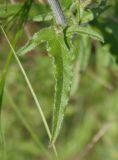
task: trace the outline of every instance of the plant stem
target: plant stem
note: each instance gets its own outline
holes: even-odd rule
[[[61,6],[58,0],[48,0],[48,2],[52,10],[55,17],[56,22],[58,25],[65,26],[66,24],[66,20],[63,12],[61,8]]]
[[[34,100],[41,116],[43,122],[48,135],[50,140],[51,140],[52,136],[50,130],[48,126],[48,124],[45,117],[39,102],[34,91],[32,86],[28,78],[22,65],[18,57],[17,56],[15,51],[7,36],[6,32],[5,32],[3,27],[1,25],[1,29],[10,47],[17,62],[23,75],[28,86]],[[58,159],[58,157],[55,145],[53,143],[53,147],[52,145],[56,158]]]

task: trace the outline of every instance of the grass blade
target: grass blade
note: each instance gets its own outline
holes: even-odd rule
[[[5,160],[6,158],[6,150],[5,139],[2,123],[2,107],[3,97],[5,84],[6,76],[8,69],[8,67],[10,63],[12,58],[12,54],[10,52],[9,55],[8,55],[6,63],[2,74],[0,78],[0,142],[3,147],[3,156]]]
[[[39,102],[34,91],[32,86],[28,78],[22,65],[18,57],[17,56],[15,51],[6,34],[3,27],[1,25],[1,29],[10,47],[17,62],[23,75],[26,82],[29,88],[33,98],[35,102],[40,114],[46,130],[49,137],[50,140],[52,136],[46,120],[43,112]],[[56,157],[58,157],[57,152],[55,146],[56,145],[53,145],[53,149]]]
[[[1,134],[0,132],[1,136],[1,143],[3,146],[4,159],[5,157],[6,159],[6,151],[5,142],[5,138],[3,129],[2,124],[2,105],[4,90],[6,78],[10,63],[12,59],[13,54],[12,54],[11,50],[10,53],[8,55],[5,66],[4,67],[2,74],[0,78],[0,130]],[[15,46],[16,42],[20,36],[22,32],[20,31],[16,34],[13,44],[14,43]]]

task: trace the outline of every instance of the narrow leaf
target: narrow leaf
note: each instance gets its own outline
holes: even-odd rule
[[[91,53],[91,42],[88,37],[84,36],[81,37],[80,48],[80,52],[78,57],[79,61],[79,66],[80,72],[82,72],[86,71],[89,61],[89,60]]]
[[[5,140],[4,133],[2,125],[2,106],[4,91],[6,76],[9,64],[11,60],[12,56],[12,54],[10,53],[7,58],[5,66],[2,73],[0,77],[0,142],[2,146],[3,152],[3,157],[5,158],[6,157],[6,153]]]
[[[54,70],[55,80],[56,78],[55,92],[54,107],[53,114],[53,118],[52,137],[52,144],[55,143],[56,140],[59,134],[61,126],[63,121],[65,108],[67,104],[69,97],[70,89],[72,78],[72,56],[70,51],[67,47],[64,41],[64,37],[62,33],[56,33],[55,29],[53,28],[45,28],[47,29],[43,29],[39,32],[35,34],[34,35],[30,41],[22,48],[16,53],[19,55],[23,55],[27,53],[29,51],[33,49],[37,46],[43,42],[47,42],[47,49],[49,53],[49,55],[53,58]]]
[[[5,82],[6,76],[8,69],[9,64],[10,64],[12,56],[12,53],[10,52],[7,58],[7,60],[4,68],[0,78],[0,115],[1,117],[2,106],[3,94]]]
[[[72,79],[72,61],[71,57],[72,57],[71,53],[68,49],[64,41],[64,39],[62,36],[58,35],[54,37],[54,44],[53,41],[50,43],[51,49],[51,53],[55,53],[54,57],[55,73],[56,84],[55,89],[55,99],[54,103],[53,120],[52,137],[52,143],[56,143],[55,142],[59,134],[61,126],[63,121],[65,108],[68,102],[70,90]]]
[[[74,33],[76,33],[81,35],[85,35],[93,39],[100,40],[98,41],[104,42],[104,40],[101,34],[92,28],[90,27],[82,27],[74,25],[70,27],[69,27],[67,32],[67,36],[70,36]]]
[[[3,129],[2,124],[2,104],[4,92],[5,83],[7,74],[11,60],[12,60],[12,53],[11,50],[7,57],[6,61],[2,74],[0,76],[0,139],[2,146],[4,155],[3,156],[5,160],[6,158],[6,151],[5,138]],[[15,45],[17,40],[21,34],[20,30],[19,32],[17,32],[16,36],[15,36],[13,44]]]

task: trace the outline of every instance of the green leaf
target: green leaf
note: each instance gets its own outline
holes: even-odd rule
[[[94,18],[94,16],[91,10],[87,10],[86,12],[85,10],[81,19],[81,23],[87,23],[93,20]]]
[[[7,57],[5,65],[2,73],[0,77],[0,116],[1,114],[2,104],[3,94],[5,82],[6,77],[10,62],[11,62],[12,56],[12,52],[10,52]],[[13,42],[15,46],[17,40],[19,37],[20,35],[21,37],[22,31],[21,31],[17,32],[17,33],[14,39],[14,42]]]
[[[82,72],[86,71],[89,61],[89,60],[91,53],[91,42],[89,38],[85,36],[83,36],[81,37],[80,46],[80,51],[78,59],[79,57],[79,66],[80,72]]]
[[[76,26],[78,25],[74,25],[70,27],[69,27],[67,32],[67,36],[70,36],[74,34],[75,33],[82,35],[85,35],[93,39],[98,40],[102,42],[104,42],[104,40],[101,34],[93,29],[94,28],[89,27],[85,26],[87,27]]]
[[[45,28],[47,29],[42,29],[42,30],[34,34],[32,38],[27,42],[27,44],[18,51],[17,52],[16,54],[20,56],[24,55],[28,52],[32,50],[39,45],[44,42],[46,42],[48,44],[47,42],[53,39],[52,38],[53,33],[51,28]]]
[[[11,5],[13,4],[7,4],[7,8],[6,9],[6,4],[0,4],[0,17],[4,17],[12,15],[17,13],[22,7],[22,5],[20,4]]]
[[[11,62],[12,54],[11,52],[10,52],[7,58],[6,63],[4,67],[3,71],[0,77],[0,116],[1,118],[2,105],[3,95],[5,82],[6,76],[10,62]]]
[[[54,106],[53,113],[53,117],[52,136],[52,144],[55,143],[56,140],[59,134],[62,123],[63,122],[64,114],[65,109],[68,102],[71,84],[72,78],[72,56],[70,51],[67,47],[64,41],[64,38],[63,33],[56,33],[55,29],[50,27],[50,28],[43,29],[39,32],[35,34],[34,35],[30,41],[22,48],[16,53],[19,55],[23,55],[29,51],[33,49],[40,44],[44,42],[48,43],[47,44],[47,49],[49,53],[49,55],[53,58],[54,70],[54,75],[56,80],[55,91]]]
[[[35,22],[39,22],[44,21],[42,22],[47,21],[49,21],[53,19],[53,17],[51,13],[46,13],[48,14],[41,14],[43,15],[40,14],[31,18],[31,20]]]
[[[0,143],[2,146],[3,151],[3,155],[4,159],[6,156],[5,141],[3,129],[2,124],[2,104],[3,100],[4,90],[5,84],[6,76],[8,69],[9,64],[11,61],[12,55],[10,52],[9,54],[6,61],[3,71],[0,77]]]
[[[31,7],[30,10],[28,17],[29,20],[34,20],[36,19],[38,21],[36,17],[38,17],[38,18],[40,21],[45,20],[45,16],[46,18],[46,22],[47,20],[47,16],[49,13],[49,7],[48,9],[47,5],[42,4],[38,3],[38,4],[33,2]],[[5,4],[0,4],[0,19],[2,20],[9,17],[16,15],[17,15],[18,18],[18,14],[22,13],[24,8],[23,4],[19,3],[15,4],[12,4],[8,3],[7,5],[7,9]],[[49,17],[48,20],[52,19],[52,15],[50,19]]]
[[[5,153],[5,146],[4,133],[2,127],[2,105],[4,90],[6,78],[10,63],[12,59],[12,54],[11,50],[7,57],[6,62],[4,66],[4,68],[2,74],[0,76],[0,137],[1,135],[0,139],[1,137],[0,141],[1,139],[1,144],[3,144],[3,149]],[[21,34],[23,32],[20,31],[18,32],[17,33],[14,39],[14,42],[13,42],[15,46],[17,40]]]

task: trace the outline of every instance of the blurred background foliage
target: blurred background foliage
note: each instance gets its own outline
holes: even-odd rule
[[[98,29],[102,34],[105,40],[105,44],[95,41],[90,42],[91,52],[87,68],[82,72],[78,72],[78,59],[75,63],[73,81],[72,92],[66,112],[65,120],[58,140],[56,146],[61,160],[118,160],[118,68],[117,64],[118,60],[118,0],[108,1],[108,7],[98,16],[93,20],[88,23]],[[48,138],[46,133],[40,116],[27,86],[15,60],[12,57],[12,61],[9,67],[5,88],[2,110],[2,121],[5,140],[6,160],[38,160],[49,159],[49,157],[54,155],[48,147]],[[54,80],[51,60],[47,55],[43,45],[35,50],[20,58],[21,61],[32,84],[47,119],[49,125],[51,128],[52,116],[52,109],[54,93]],[[6,25],[6,31],[11,41],[14,42],[14,38],[20,27],[22,27],[22,35],[18,40],[15,46],[16,50],[21,46],[24,45],[29,37],[40,28],[46,25],[50,25],[51,22],[31,22],[30,20],[24,25],[19,24],[16,19],[10,28]],[[0,33],[0,76],[1,76],[10,48],[1,32]],[[43,12],[49,13],[50,11],[48,6],[44,4],[42,8],[38,7],[34,7],[32,10],[31,16],[35,17],[42,11]],[[71,1],[67,0],[61,2],[62,6],[69,8]],[[3,145],[0,145],[0,160],[3,160],[4,152]],[[5,0],[0,0],[0,4],[5,4]],[[92,7],[93,14],[97,8]],[[34,2],[38,5],[37,1]],[[40,12],[38,12],[39,8]]]

